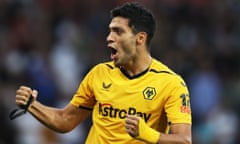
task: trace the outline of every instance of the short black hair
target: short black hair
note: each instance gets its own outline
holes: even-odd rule
[[[147,46],[149,46],[152,38],[153,38],[155,31],[156,27],[156,23],[155,18],[150,10],[144,7],[138,3],[136,2],[129,2],[122,5],[111,10],[111,20],[112,18],[120,16],[129,19],[129,24],[128,24],[132,29],[134,34],[136,34],[139,32],[143,31],[147,33],[147,43],[146,41]]]

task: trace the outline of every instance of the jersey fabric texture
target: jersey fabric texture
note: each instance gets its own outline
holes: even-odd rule
[[[169,127],[170,124],[183,123],[191,124],[191,114],[189,94],[187,87],[182,78],[156,59],[153,59],[149,69],[135,77],[129,77],[119,68],[114,66],[113,62],[108,62],[99,64],[92,68],[83,80],[70,103],[77,107],[82,108],[92,109],[92,120],[93,124],[88,135],[86,142],[86,144],[124,144],[128,143],[135,144],[144,144],[144,142],[132,138],[126,131],[124,118],[126,114],[136,115],[140,117],[152,128],[163,133],[168,133]]]

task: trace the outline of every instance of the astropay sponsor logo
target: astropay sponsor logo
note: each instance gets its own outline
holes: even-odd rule
[[[106,103],[99,103],[99,114],[105,117],[117,118],[124,119],[126,114],[139,116],[140,117],[144,119],[146,123],[149,120],[152,114],[150,112],[150,114],[138,111],[137,110],[137,109],[133,107],[129,107],[128,109],[122,109],[114,107],[110,104]]]

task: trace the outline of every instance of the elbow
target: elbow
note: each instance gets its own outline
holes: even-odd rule
[[[57,130],[58,133],[64,134],[70,132],[72,130],[60,129],[62,130]]]
[[[70,132],[75,128],[72,124],[71,126],[71,123],[63,122],[64,123],[59,123],[59,125],[55,127],[55,131],[59,133],[63,133],[62,134]]]
[[[51,125],[46,125],[49,129],[54,131],[58,133],[63,133],[61,134],[67,133],[71,131],[72,130],[68,128],[63,126]]]
[[[58,127],[53,127],[55,128],[51,127],[53,128],[50,127],[50,129],[54,130],[56,132],[64,134],[69,132],[72,131],[73,128],[68,127],[64,126],[60,126]]]
[[[192,139],[189,135],[188,137],[185,137],[185,141],[184,144],[192,144]]]
[[[73,131],[71,130],[75,128],[74,127],[70,122],[69,124],[69,120],[65,118],[61,114],[56,116],[55,116],[54,120],[53,125],[50,125],[49,128],[56,132],[64,134],[65,133],[69,133],[67,132]]]

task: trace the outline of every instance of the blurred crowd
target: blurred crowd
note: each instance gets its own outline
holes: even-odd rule
[[[110,52],[106,46],[106,37],[108,32],[109,16],[109,11],[116,6],[131,0],[86,0],[0,0],[0,116],[0,144],[83,144],[92,121],[90,117],[70,133],[66,134],[58,134],[44,127],[29,114],[20,117],[13,121],[9,120],[8,116],[11,110],[15,108],[15,91],[21,85],[27,85],[39,91],[38,101],[50,106],[63,107],[72,97],[83,77],[92,66],[100,62],[110,60]],[[190,91],[193,120],[193,144],[240,144],[240,127],[239,123],[240,109],[240,0],[137,0],[152,10],[157,20],[157,31],[151,47],[152,55],[166,64],[185,79]]]

